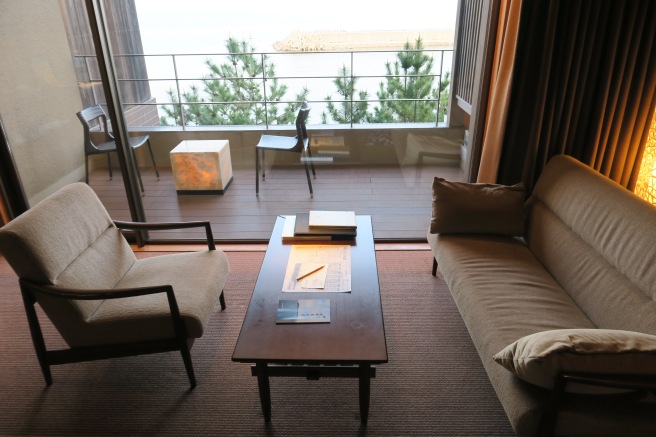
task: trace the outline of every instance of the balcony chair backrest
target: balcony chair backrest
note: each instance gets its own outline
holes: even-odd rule
[[[309,114],[310,108],[308,104],[304,102],[298,113],[295,124],[296,125],[297,135],[302,138],[305,139],[308,137],[306,127],[306,122]]]
[[[110,136],[107,121],[107,116],[100,105],[95,105],[84,109],[76,114],[83,125],[84,131],[84,145],[87,153],[92,153],[97,150],[97,149],[91,138],[91,129],[97,126],[99,131],[104,134],[104,142],[112,141],[114,139]]]
[[[303,149],[305,141],[308,137],[306,126],[306,122],[309,114],[310,108],[306,101],[304,102],[299,110],[297,117],[295,122],[297,135],[296,136],[297,140],[298,140],[296,148],[300,148],[299,151]]]

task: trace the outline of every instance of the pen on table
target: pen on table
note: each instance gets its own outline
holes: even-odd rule
[[[323,268],[324,268],[324,265],[322,265],[296,278],[297,281],[306,277],[314,273]]]

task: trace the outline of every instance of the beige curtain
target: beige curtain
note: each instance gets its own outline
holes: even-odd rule
[[[477,182],[490,183],[496,182],[499,162],[502,148],[504,132],[510,99],[513,72],[519,27],[519,22],[522,0],[501,0],[494,55],[490,82],[490,86],[483,141],[481,161],[477,178]]]

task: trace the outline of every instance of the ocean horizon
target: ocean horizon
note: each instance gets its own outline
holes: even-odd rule
[[[382,9],[376,2],[341,2],[355,14],[336,13],[336,8],[341,0],[334,0],[331,8],[314,14],[303,12],[303,20],[290,20],[290,10],[284,6],[296,7],[297,3],[285,0],[279,0],[276,8],[267,2],[254,1],[253,10],[245,15],[241,5],[204,0],[187,0],[181,8],[179,1],[159,0],[136,0],[140,30],[152,95],[158,103],[170,103],[166,91],[171,90],[177,93],[178,87],[174,79],[177,75],[181,92],[189,90],[192,85],[202,89],[202,79],[209,74],[207,59],[219,64],[226,62],[226,42],[228,38],[247,41],[257,53],[267,53],[280,82],[289,88],[282,100],[292,100],[305,86],[310,90],[308,101],[325,100],[328,96],[334,100],[341,99],[333,82],[342,67],[346,66],[357,79],[356,90],[366,90],[369,99],[375,99],[380,82],[384,81],[385,71],[385,63],[396,61],[396,53],[403,48],[403,34],[454,31],[457,0],[418,0],[416,8],[428,11],[410,24],[399,19],[397,13]],[[275,51],[274,45],[299,37],[318,34],[328,43],[333,44],[340,39],[342,44],[338,47],[345,53]],[[451,70],[452,51],[445,52],[436,52],[432,74],[441,75]],[[326,104],[315,103],[311,112],[309,123],[319,123]],[[376,45],[376,37],[384,34],[398,36],[395,40]],[[345,35],[356,36],[351,46],[344,45]],[[438,45],[432,43],[424,45],[427,53]],[[360,50],[364,46],[376,48],[371,53]],[[445,49],[444,36],[438,48]]]

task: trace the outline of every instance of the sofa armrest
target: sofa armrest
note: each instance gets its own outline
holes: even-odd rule
[[[209,221],[170,222],[163,223],[151,222],[138,222],[114,221],[115,226],[120,229],[133,230],[164,230],[179,229],[201,227],[205,227],[208,246],[209,250],[215,250],[216,248],[214,241],[210,223]]]

